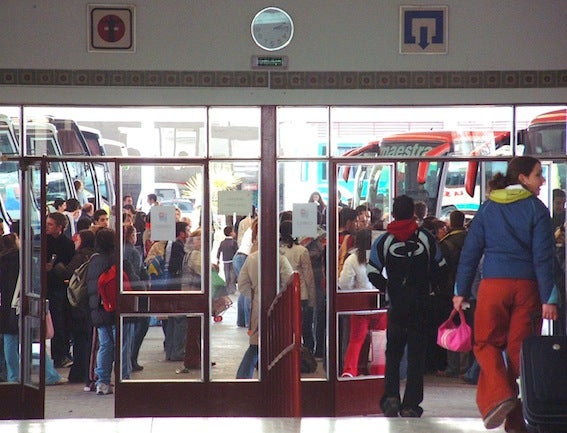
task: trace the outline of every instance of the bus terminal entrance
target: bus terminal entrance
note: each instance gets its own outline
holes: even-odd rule
[[[8,133],[15,145],[2,150],[0,202],[5,222],[20,221],[22,290],[20,301],[20,381],[0,385],[1,418],[42,418],[45,414],[45,391],[51,343],[46,337],[47,284],[46,219],[57,198],[78,197],[74,181],[79,171],[92,175],[87,200],[93,202],[101,191],[113,192],[99,202],[110,210],[110,227],[115,231],[116,265],[123,268],[125,246],[129,241],[144,261],[144,281],[130,290],[121,280],[116,312],[116,343],[112,382],[114,397],[115,417],[162,416],[281,416],[281,412],[264,397],[276,392],[298,402],[302,416],[343,416],[381,413],[378,404],[383,388],[385,295],[373,289],[346,290],[338,284],[342,225],[339,209],[366,204],[381,213],[375,217],[383,223],[372,227],[372,239],[380,235],[391,220],[391,203],[394,196],[405,193],[427,204],[429,214],[443,217],[456,208],[472,217],[485,195],[487,181],[515,151],[513,135],[494,132],[487,134],[392,134],[377,143],[371,140],[361,146],[342,140],[333,148],[338,123],[327,124],[326,108],[263,107],[180,109],[185,120],[159,118],[163,113],[151,112],[155,119],[134,125],[131,119],[118,131],[126,136],[127,155],[106,156],[105,132],[92,133],[93,124],[79,125],[99,142],[100,155],[62,155],[58,129],[37,121]],[[308,251],[313,281],[293,317],[310,318],[296,337],[312,352],[314,362],[295,378],[301,386],[293,388],[288,375],[270,370],[268,316],[271,305],[286,286],[279,271],[280,231],[286,212],[291,215],[293,239]],[[256,257],[258,278],[259,328],[258,365],[251,377],[236,379],[237,370],[250,344],[250,323],[239,317],[246,305],[238,290],[230,287],[219,247],[224,238],[244,236],[249,229],[251,244],[245,255]],[[177,236],[176,222],[187,222],[187,250],[193,251],[193,271],[199,276],[190,284],[169,285],[164,267]],[[346,375],[344,361],[350,338],[349,324],[358,317],[376,315],[380,324],[370,330],[360,351],[357,374]],[[552,189],[565,187],[564,156],[547,155],[545,163],[549,181],[542,201],[551,204]],[[140,324],[145,328],[136,361],[144,369],[124,370],[128,334]],[[126,235],[125,226],[136,226],[136,215],[123,215],[123,197],[131,196],[136,213],[151,216],[135,229],[135,239]],[[281,322],[280,329],[289,330],[291,318]],[[155,153],[149,155],[139,152],[150,145]],[[309,200],[316,190],[320,196],[317,202]],[[26,138],[23,150],[18,144],[20,136]],[[233,227],[235,234],[225,234],[224,228]],[[155,195],[157,206],[148,199]],[[224,308],[217,302],[225,298]]]

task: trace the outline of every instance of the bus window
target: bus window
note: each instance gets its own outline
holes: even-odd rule
[[[20,205],[19,166],[16,161],[3,161],[0,165],[0,200],[4,206],[2,210],[7,212],[3,216],[6,221],[10,220],[20,220]],[[11,127],[11,122],[8,117],[0,116],[0,151],[2,155],[10,156],[14,156],[18,154],[15,136]]]
[[[529,155],[544,156],[565,155],[567,148],[566,126],[567,110],[564,109],[538,115],[532,120],[527,130],[518,132],[520,143],[525,145],[525,153]]]
[[[397,187],[396,194],[399,195],[405,194],[411,197],[416,201],[422,201],[426,203],[430,214],[435,213],[437,208],[440,180],[440,172],[443,164],[432,160],[427,165],[427,170],[425,178],[425,183],[419,183],[417,174],[419,162],[415,161],[411,162],[401,163],[397,165],[398,170],[397,177]]]
[[[57,156],[61,154],[58,142],[56,140],[56,130],[52,125],[46,124],[26,124],[27,138],[26,148],[29,155],[42,155]],[[75,196],[72,183],[69,177],[68,164],[60,162],[50,162],[48,167],[46,191],[47,195],[47,203],[50,204],[57,198],[67,199]],[[32,188],[36,202],[39,200],[41,188],[39,176],[36,176],[33,180]],[[40,203],[38,203],[38,208],[40,207]]]

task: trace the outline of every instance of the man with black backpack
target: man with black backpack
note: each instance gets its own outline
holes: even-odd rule
[[[388,278],[386,288],[389,305],[388,309],[385,390],[380,402],[385,417],[420,417],[423,411],[419,404],[423,401],[423,378],[427,338],[430,285],[433,278],[437,278],[445,263],[444,259],[433,235],[418,226],[414,216],[414,201],[410,196],[402,195],[393,200],[392,214],[395,220],[387,226],[387,232],[375,240],[372,246],[368,266],[368,276],[373,285],[378,288],[383,287],[384,283],[383,271],[385,268]],[[408,349],[408,366],[407,381],[403,401],[400,398],[400,383],[399,368],[406,344]]]

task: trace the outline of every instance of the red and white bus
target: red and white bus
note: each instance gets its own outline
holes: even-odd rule
[[[389,212],[389,199],[395,195],[406,194],[417,200],[426,202],[430,214],[434,214],[441,217],[456,209],[473,214],[481,203],[480,190],[477,180],[478,163],[466,161],[437,161],[430,159],[439,156],[484,156],[502,154],[510,149],[510,131],[426,131],[424,132],[411,132],[393,135],[348,152],[343,156],[376,158],[371,163],[345,167],[342,173],[344,181],[354,181],[354,190],[353,207],[364,202],[371,207],[379,207],[385,212]],[[380,159],[402,159],[396,165],[397,169],[394,174],[393,163],[380,162]]]

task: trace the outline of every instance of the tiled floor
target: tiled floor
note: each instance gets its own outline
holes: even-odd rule
[[[410,432],[429,433],[453,433],[464,432],[469,433],[486,432],[480,419],[464,418],[429,418],[411,419],[405,418],[389,419],[381,417],[358,417],[354,418],[192,418],[163,418],[107,419],[86,420],[82,419],[68,419],[37,421],[0,421],[1,433],[65,433],[69,432],[96,433],[103,431],[107,433],[167,433],[187,431],[202,433],[235,432],[258,433],[342,433],[361,432],[406,433]],[[498,433],[504,432],[503,428],[491,431]]]

